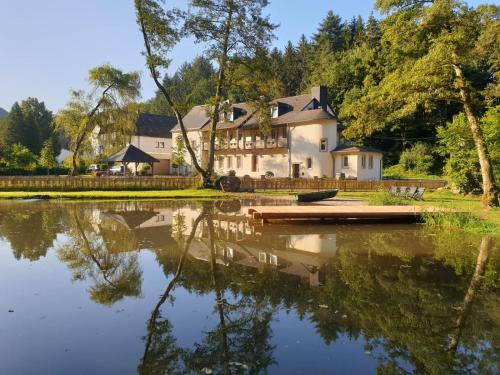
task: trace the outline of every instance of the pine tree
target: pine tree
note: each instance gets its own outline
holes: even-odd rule
[[[320,47],[327,43],[333,52],[342,51],[345,47],[344,28],[344,24],[340,16],[336,15],[330,10],[325,18],[321,23],[318,29],[317,33],[314,34],[313,39],[315,47]]]

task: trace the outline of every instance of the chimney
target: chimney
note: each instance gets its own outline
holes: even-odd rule
[[[328,90],[326,86],[316,86],[318,87],[313,87],[311,90],[311,95],[318,100],[319,104],[319,107],[324,109],[325,110],[327,109],[328,103]]]

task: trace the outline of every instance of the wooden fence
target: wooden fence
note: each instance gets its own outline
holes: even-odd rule
[[[0,191],[78,191],[101,190],[162,190],[185,189],[196,186],[199,182],[199,177],[176,177],[166,176],[144,177],[67,177],[45,176],[16,176],[8,177],[0,176]],[[428,189],[434,189],[446,186],[446,180],[393,180],[371,181],[341,180],[321,178],[311,179],[271,178],[273,179],[254,179],[248,180],[248,186],[257,190],[286,190],[290,191],[301,190],[309,190],[338,189],[346,191],[370,191],[393,186],[407,186],[424,187]]]
[[[162,190],[185,189],[196,186],[200,179],[196,177],[174,177],[166,176],[144,177],[75,177],[63,176],[59,177],[55,176],[21,176],[3,177],[0,177],[0,191],[80,191],[103,190]]]
[[[337,189],[344,191],[371,191],[381,189],[388,189],[393,186],[399,187],[404,186],[408,187],[412,186],[417,187],[423,187],[427,189],[435,189],[443,187],[447,184],[445,180],[424,180],[420,179],[400,180],[365,181],[351,180],[341,180],[324,178],[310,179],[273,178],[271,179],[252,179],[252,188],[262,190],[287,190],[291,191],[298,190],[314,190]]]

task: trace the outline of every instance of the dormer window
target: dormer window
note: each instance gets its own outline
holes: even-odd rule
[[[226,113],[226,117],[228,121],[233,122],[234,120],[234,111],[229,111],[231,112]]]
[[[278,106],[272,106],[271,109],[271,117],[273,118],[277,118],[279,115],[279,110]]]

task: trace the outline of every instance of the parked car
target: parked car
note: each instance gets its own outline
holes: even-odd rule
[[[126,166],[120,165],[113,165],[109,170],[109,174],[112,175],[124,175],[125,167]]]
[[[87,173],[93,173],[98,172],[102,170],[100,165],[98,164],[91,164],[87,169]]]

